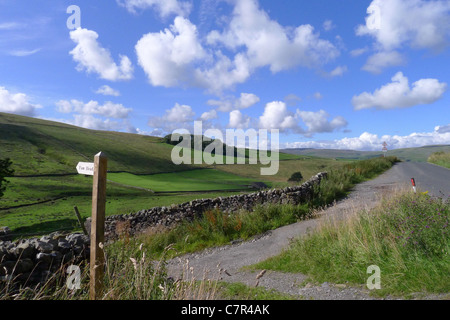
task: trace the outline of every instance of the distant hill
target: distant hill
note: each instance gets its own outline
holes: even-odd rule
[[[78,162],[92,162],[94,155],[100,151],[105,152],[109,158],[108,165],[108,171],[125,171],[140,174],[149,174],[163,172],[171,172],[189,169],[189,166],[175,166],[171,160],[171,146],[163,142],[161,138],[125,133],[90,130],[62,123],[3,113],[0,113],[0,158],[12,158],[16,176],[29,175],[76,173],[75,167]]]
[[[115,172],[127,172],[135,174],[149,174],[175,172],[208,167],[204,165],[174,165],[171,159],[171,152],[174,146],[167,143],[167,139],[135,134],[105,131],[90,130],[62,123],[22,116],[4,113],[0,113],[0,158],[10,158],[13,162],[13,167],[16,176],[66,174],[75,174],[77,162],[93,162],[94,155],[101,151],[106,153],[108,157],[108,170]],[[298,157],[288,154],[280,154],[280,160],[288,160],[295,159]]]
[[[313,156],[325,158],[348,159],[362,160],[381,156],[384,154],[380,151],[361,151],[349,150],[327,149],[284,149],[280,152],[296,155]],[[396,156],[402,160],[406,161],[425,162],[432,153],[440,151],[449,152],[450,150],[450,145],[435,145],[431,146],[426,146],[414,148],[409,148],[390,150],[386,154],[390,156]]]

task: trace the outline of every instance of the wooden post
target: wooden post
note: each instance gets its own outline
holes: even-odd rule
[[[106,187],[107,165],[107,156],[101,152],[94,157],[94,175],[93,182],[92,205],[91,231],[90,254],[90,300],[96,300],[102,297],[103,283],[105,262],[104,249],[105,212],[106,202]]]
[[[74,206],[74,210],[76,214],[78,221],[81,227],[84,234],[87,235],[88,235],[88,233],[84,224],[83,223],[81,216],[77,207],[78,206]]]

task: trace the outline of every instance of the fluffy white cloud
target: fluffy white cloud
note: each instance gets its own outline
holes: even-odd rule
[[[376,90],[373,94],[365,92],[357,96],[354,96],[352,100],[355,110],[359,110],[371,108],[384,109],[402,108],[425,104],[430,104],[440,99],[446,90],[448,84],[439,82],[437,79],[422,79],[417,81],[412,84],[412,89],[409,85],[408,78],[404,76],[402,72],[398,72],[392,79],[392,82],[387,84]]]
[[[361,69],[372,73],[377,74],[381,73],[384,69],[389,67],[403,65],[407,59],[403,55],[396,51],[387,52],[383,51],[374,54],[369,57],[366,63]]]
[[[100,94],[108,96],[120,96],[120,92],[114,89],[107,85],[103,85],[95,92],[98,94]]]
[[[260,98],[254,94],[248,93],[241,93],[240,98],[228,98],[221,100],[210,100],[206,103],[209,105],[218,107],[218,111],[225,112],[229,112],[233,110],[241,109],[245,109],[250,107],[254,105],[260,101]]]
[[[79,28],[70,32],[70,37],[77,45],[70,53],[75,61],[78,63],[77,69],[81,71],[85,70],[89,73],[96,73],[103,79],[112,81],[125,80],[130,80],[133,76],[133,66],[128,56],[120,55],[120,63],[118,66],[113,60],[109,51],[101,46],[97,41],[98,35],[95,31]]]
[[[330,121],[329,119],[330,115],[325,110],[320,110],[316,112],[298,110],[294,113],[288,110],[286,103],[278,101],[274,101],[266,105],[263,115],[259,119],[259,127],[265,129],[278,129],[282,132],[291,132],[303,135],[309,137],[317,133],[333,132],[334,131],[346,127],[349,123],[341,116],[336,117]],[[304,123],[307,129],[305,129],[300,125],[300,121]]]
[[[238,129],[247,129],[249,126],[250,122],[250,118],[247,116],[242,114],[240,110],[235,110],[231,112],[230,113],[229,118],[229,122],[228,126],[229,128]]]
[[[159,33],[149,33],[143,36],[138,42],[135,47],[139,63],[148,76],[150,83],[155,86],[160,86],[171,87],[195,81],[192,77],[194,70],[192,63],[205,57],[205,52],[199,41],[197,29],[189,20],[181,17],[176,17],[172,26]]]
[[[233,16],[227,29],[223,32],[214,31],[209,34],[208,41],[211,44],[221,43],[225,45],[230,49],[235,50],[242,47],[247,48],[245,53],[252,68],[269,66],[272,72],[277,72],[299,66],[310,67],[319,66],[335,58],[339,55],[339,51],[333,44],[326,40],[321,39],[318,33],[314,33],[314,28],[310,25],[302,25],[292,30],[284,27],[274,20],[272,20],[266,12],[259,8],[257,0],[238,0],[233,11]]]
[[[61,100],[56,103],[58,111],[62,113],[77,113],[85,115],[98,115],[109,118],[122,119],[128,118],[129,114],[133,109],[126,108],[121,104],[116,104],[111,102],[107,102],[102,105],[95,101],[90,101],[87,103],[77,100]]]
[[[148,122],[149,126],[154,129],[159,129],[165,132],[171,132],[177,129],[186,129],[192,127],[195,115],[191,107],[187,105],[181,105],[176,103],[174,107],[165,111],[165,114],[161,117],[151,117]]]
[[[36,113],[36,109],[41,108],[40,105],[30,103],[28,98],[26,94],[22,93],[10,93],[5,87],[0,87],[0,112],[10,113],[22,115],[27,116],[34,116]]]
[[[287,143],[283,146],[286,148],[307,148],[330,149],[352,150],[381,151],[383,142],[387,142],[389,149],[408,148],[419,147],[427,145],[437,145],[448,144],[450,140],[450,131],[440,132],[438,129],[432,132],[422,133],[413,133],[407,136],[391,135],[386,135],[380,136],[366,132],[357,137],[331,141],[312,141]]]
[[[366,25],[359,25],[356,30],[356,34],[360,36],[371,36],[375,41],[375,48],[377,52],[369,58],[363,69],[373,73],[380,73],[382,69],[391,66],[397,66],[404,63],[404,59],[398,51],[405,47],[416,49],[429,49],[436,52],[440,51],[446,47],[449,43],[450,31],[450,2],[446,0],[426,1],[428,0],[373,0],[368,8],[368,15],[366,19]]]
[[[217,118],[217,111],[215,110],[209,110],[211,111],[204,112],[199,120],[206,121],[212,120]]]
[[[325,110],[321,110],[317,112],[297,111],[297,113],[302,120],[305,124],[308,129],[307,132],[310,135],[315,133],[319,133],[332,132],[336,130],[347,126],[348,123],[343,117],[339,116],[329,121],[329,115]]]
[[[282,131],[294,130],[296,132],[303,132],[303,130],[298,124],[298,120],[295,114],[288,110],[286,103],[279,101],[275,101],[267,104],[264,111],[263,115],[259,119],[259,124],[260,128],[269,130],[274,129],[278,129]]]
[[[446,0],[429,1],[423,0],[373,0],[369,7],[371,9],[366,20],[368,24],[358,26],[356,33],[361,36],[368,35],[374,38],[381,49],[387,51],[398,49],[404,45],[408,45],[415,48],[422,48],[441,49],[448,44],[448,38],[450,34],[450,2]],[[375,22],[372,26],[371,21]]]
[[[152,85],[169,87],[180,86],[197,87],[204,88],[214,93],[219,93],[247,80],[256,69],[263,67],[269,67],[273,73],[301,66],[311,68],[317,68],[334,59],[341,53],[330,41],[322,40],[311,25],[302,25],[294,29],[284,27],[270,18],[266,12],[260,9],[257,0],[237,0],[229,3],[235,5],[231,19],[222,31],[214,30],[209,33],[206,38],[199,38],[196,26],[186,18],[178,16],[174,19],[174,23],[169,28],[157,33],[153,32],[145,35],[139,40],[135,47],[139,63],[146,73]]]
[[[123,6],[129,11],[133,13],[137,13],[137,10],[142,10],[150,8],[155,9],[160,13],[161,17],[166,17],[173,14],[181,16],[186,16],[190,13],[191,9],[191,3],[186,1],[170,0],[117,0],[118,4]]]

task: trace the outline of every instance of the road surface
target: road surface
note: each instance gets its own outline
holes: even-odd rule
[[[286,248],[293,239],[311,232],[322,221],[327,218],[336,219],[341,219],[355,210],[374,208],[379,201],[380,197],[401,189],[408,188],[412,191],[411,178],[415,178],[418,191],[428,191],[431,196],[450,196],[450,170],[427,163],[402,162],[397,164],[392,168],[375,179],[357,185],[347,198],[318,213],[317,218],[283,227],[256,238],[251,241],[234,244],[223,247],[210,249],[200,253],[186,255],[169,262],[168,267],[169,275],[177,279],[201,279],[205,278],[230,282],[241,282],[250,286],[256,286],[258,273],[242,271],[242,267],[254,264],[276,255]],[[306,298],[325,300],[326,299],[373,299],[365,288],[356,288],[337,286],[326,283],[319,286],[305,285],[306,276],[301,274],[287,274],[268,271],[258,280],[258,285]]]

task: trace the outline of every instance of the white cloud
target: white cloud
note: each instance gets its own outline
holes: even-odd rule
[[[242,114],[240,110],[235,110],[231,112],[230,113],[229,118],[229,122],[228,126],[229,128],[238,129],[247,129],[249,126],[250,122],[250,118],[247,116]]]
[[[296,115],[288,110],[286,103],[279,101],[275,101],[267,104],[264,111],[263,115],[259,119],[259,124],[260,128],[269,130],[274,129],[278,129],[283,132],[284,131],[293,130],[296,132],[303,132],[303,130],[298,124],[298,118],[297,120]]]
[[[120,55],[120,63],[118,66],[113,60],[109,51],[101,46],[97,41],[98,35],[95,31],[79,28],[70,32],[70,37],[77,45],[70,53],[78,64],[77,69],[80,71],[85,70],[89,73],[96,73],[103,79],[112,81],[125,80],[130,80],[133,76],[133,66],[128,56]]]
[[[420,133],[412,133],[409,135],[404,136],[394,135],[385,135],[381,136],[365,132],[358,137],[329,141],[312,141],[288,143],[285,144],[284,148],[306,148],[329,149],[354,150],[375,151],[381,151],[383,142],[387,142],[389,151],[390,150],[401,148],[408,148],[419,147],[429,145],[436,145],[449,144],[450,138],[450,131],[439,132],[439,130],[435,130],[434,132]]]
[[[240,98],[228,98],[221,100],[210,100],[206,103],[209,105],[218,107],[217,111],[225,112],[229,112],[233,110],[241,109],[245,109],[250,107],[254,105],[260,101],[260,98],[254,94],[248,93],[241,93]]]
[[[368,35],[374,38],[381,51],[388,51],[398,49],[405,45],[415,48],[443,49],[448,43],[448,38],[450,34],[450,2],[446,0],[429,1],[421,0],[373,0],[368,8],[374,8],[367,18],[367,24],[358,26],[356,33],[361,36]],[[381,25],[373,27],[369,25],[371,21],[376,21],[377,19]]]
[[[205,57],[205,53],[198,39],[198,35],[197,28],[187,19],[180,17],[176,17],[172,26],[159,33],[149,33],[143,36],[138,42],[135,47],[139,63],[148,76],[150,83],[155,86],[160,86],[171,87],[188,83],[195,82],[192,78],[194,71],[192,63]]]
[[[310,135],[315,133],[319,133],[332,132],[336,130],[347,126],[348,123],[343,117],[339,116],[335,118],[330,121],[328,119],[329,115],[325,110],[321,110],[317,112],[297,111],[297,113],[302,120],[305,124],[308,129],[307,132]]]
[[[348,124],[344,118],[340,116],[336,117],[330,121],[329,119],[330,115],[325,110],[320,110],[316,112],[308,111],[302,111],[297,109],[295,113],[288,110],[285,102],[275,101],[266,105],[263,115],[259,119],[259,127],[263,129],[278,129],[282,132],[291,132],[303,135],[309,137],[318,133],[332,132],[347,126]],[[299,123],[303,122],[308,129],[304,129]]]
[[[0,112],[10,113],[27,116],[36,116],[36,109],[42,108],[42,106],[35,104],[30,103],[28,98],[26,94],[22,93],[11,93],[5,88],[0,86]]]
[[[211,120],[216,119],[218,115],[216,110],[209,110],[211,111],[204,112],[201,117],[200,119],[203,121],[207,121]]]
[[[139,10],[144,10],[150,8],[157,10],[163,18],[173,14],[180,16],[186,16],[190,14],[191,8],[191,3],[186,1],[170,0],[117,0],[117,4],[124,6],[129,12],[135,13]]]
[[[405,64],[406,59],[403,55],[396,51],[387,52],[383,51],[374,54],[369,57],[366,63],[361,69],[374,74],[378,74],[382,72],[386,68]]]
[[[437,126],[435,129],[436,132],[439,133],[450,133],[450,124],[442,126]]]
[[[102,85],[96,92],[97,94],[101,94],[107,96],[120,96],[120,92],[114,89],[107,85]]]
[[[310,67],[319,66],[337,57],[340,53],[333,44],[326,40],[320,39],[319,34],[314,32],[314,28],[310,25],[302,25],[292,30],[284,27],[274,20],[271,20],[268,14],[260,8],[256,0],[237,0],[228,29],[221,33],[214,31],[209,34],[208,38],[209,44],[221,43],[225,45],[230,49],[235,50],[242,47],[246,48],[246,55],[251,64],[251,68],[255,68],[269,66],[272,72],[277,72],[299,66]]]
[[[352,103],[356,110],[369,109],[367,108],[388,109],[410,107],[423,104],[430,104],[440,99],[446,90],[448,84],[439,82],[437,79],[422,79],[417,81],[412,84],[412,89],[409,85],[408,78],[404,76],[402,72],[399,72],[392,78],[392,82],[387,84],[376,90],[373,94],[366,92],[352,98]]]
[[[326,20],[323,24],[323,28],[325,31],[329,31],[335,28],[336,27],[333,22],[332,20]]]
[[[355,49],[350,51],[350,55],[353,57],[357,57],[365,53],[369,50],[368,47],[363,47],[365,48],[361,48]]]
[[[90,101],[87,103],[77,100],[61,100],[56,103],[58,112],[65,113],[78,113],[84,115],[98,115],[109,118],[122,119],[128,119],[129,113],[133,110],[129,108],[125,108],[122,104],[116,104],[111,102],[107,102],[102,105],[95,101]]]
[[[38,49],[30,50],[14,50],[9,52],[10,55],[18,57],[23,57],[32,55],[42,50],[40,49],[42,48],[36,48]]]
[[[153,32],[145,35],[139,40],[135,47],[139,63],[146,73],[152,85],[170,87],[178,86],[197,87],[206,89],[213,93],[220,93],[224,90],[246,81],[257,68],[269,67],[273,73],[300,66],[311,68],[317,68],[334,59],[341,53],[330,41],[322,40],[311,25],[302,25],[294,29],[284,27],[270,18],[266,12],[260,9],[257,0],[237,0],[232,3],[234,7],[232,18],[227,23],[223,31],[213,30],[204,38],[199,38],[196,26],[186,18],[178,16],[174,19],[174,23],[169,28],[157,33]]]
[[[186,129],[192,127],[195,115],[191,107],[187,105],[181,105],[176,103],[174,107],[165,111],[165,114],[161,117],[151,117],[148,122],[149,126],[154,129],[159,129],[165,132],[171,132],[177,129]]]
[[[347,66],[339,66],[337,67],[327,74],[329,77],[333,77],[342,76],[345,72],[349,71],[348,70]]]

